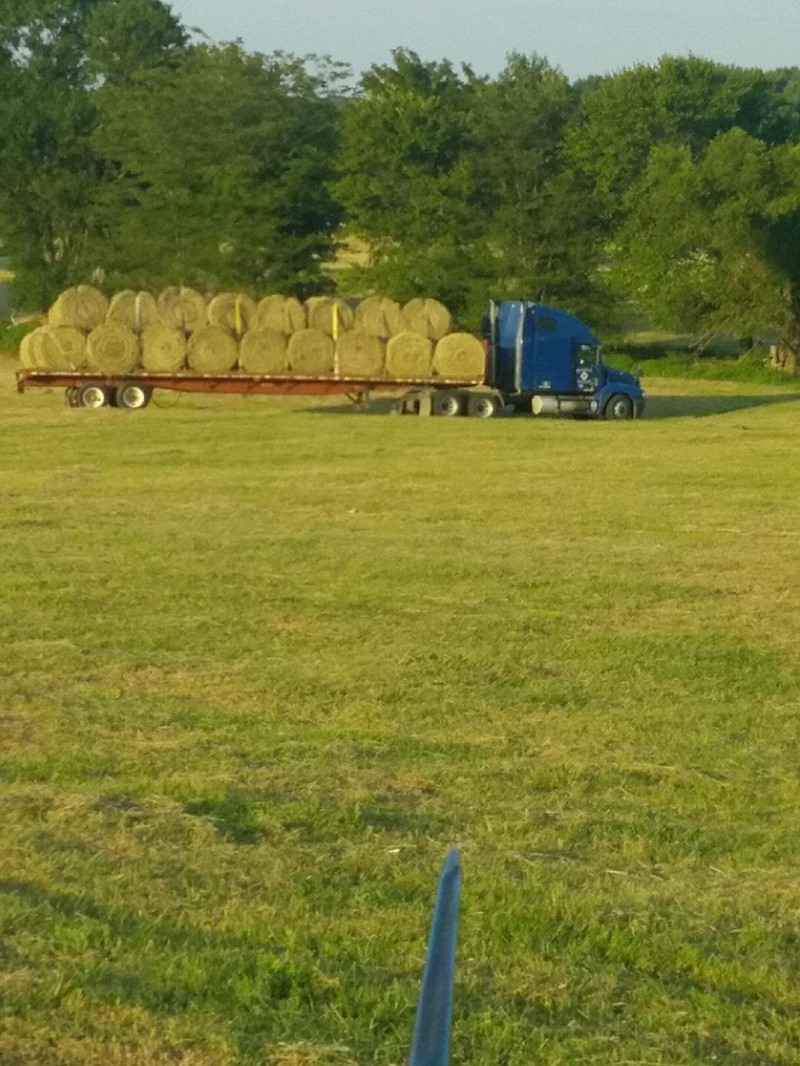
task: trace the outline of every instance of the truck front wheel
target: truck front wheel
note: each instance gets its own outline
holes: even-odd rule
[[[604,409],[603,415],[605,419],[612,420],[629,420],[633,418],[634,412],[634,407],[632,399],[628,396],[624,394],[614,394],[609,398]]]

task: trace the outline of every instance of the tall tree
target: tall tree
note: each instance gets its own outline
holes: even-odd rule
[[[248,55],[238,45],[195,47],[176,71],[164,67],[139,73],[133,81],[107,84],[97,92],[103,120],[95,141],[99,153],[115,163],[116,177],[103,192],[103,239],[95,254],[115,284],[155,284],[180,281],[209,287],[240,285],[262,290],[283,290],[306,294],[324,285],[320,267],[331,246],[340,211],[326,190],[335,146],[337,110],[330,88],[337,70],[310,73],[305,64],[289,57]]]
[[[739,128],[770,145],[784,143],[800,136],[800,112],[787,89],[792,79],[786,75],[769,75],[759,70],[733,67],[697,57],[664,57],[655,65],[638,65],[603,79],[594,90],[584,94],[582,114],[570,133],[568,151],[571,163],[594,181],[611,227],[624,215],[624,196],[643,174],[651,148],[661,144],[684,145],[697,160],[717,134]]]
[[[361,92],[345,111],[338,165],[341,174],[333,189],[348,213],[350,231],[367,244],[369,262],[348,279],[353,285],[405,299],[420,295],[436,296],[446,301],[457,313],[464,313],[474,302],[474,294],[481,286],[483,225],[469,154],[476,145],[471,126],[477,81],[467,68],[458,74],[449,62],[424,62],[413,52],[400,49],[393,51],[393,66],[374,66],[361,80]]]
[[[523,297],[558,303],[578,313],[597,317],[607,297],[598,283],[597,266],[602,247],[592,183],[583,181],[567,163],[564,152],[565,135],[576,108],[576,98],[565,76],[541,57],[512,54],[498,78],[481,86],[475,120],[475,135],[480,148],[472,156],[482,194],[492,273],[491,290],[498,297]]]
[[[0,9],[0,88],[4,101],[0,130],[0,233],[16,273],[15,294],[18,304],[34,308],[46,305],[61,287],[89,278],[94,267],[89,249],[99,224],[97,198],[105,176],[104,165],[91,144],[98,114],[90,87],[99,79],[110,75],[94,32],[114,15],[129,14],[124,32],[116,35],[117,56],[125,40],[146,39],[149,47],[174,47],[183,40],[181,30],[160,0],[17,0],[12,8]],[[126,44],[130,61],[136,57]]]
[[[618,235],[622,280],[636,293],[639,305],[653,324],[744,336],[783,326],[781,347],[786,360],[796,369],[800,348],[800,144],[770,146],[737,128],[717,136],[701,159],[694,160],[688,147],[663,146],[652,152],[644,179],[631,196],[629,216]]]

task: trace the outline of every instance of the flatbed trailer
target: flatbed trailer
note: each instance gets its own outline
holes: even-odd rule
[[[402,413],[451,415],[466,414],[485,418],[496,414],[503,406],[502,396],[495,390],[486,388],[482,377],[467,379],[411,379],[324,377],[311,377],[232,374],[220,375],[135,373],[123,376],[78,371],[68,372],[25,369],[16,372],[17,388],[20,393],[35,388],[65,389],[65,397],[70,406],[94,408],[109,406],[132,410],[147,406],[155,389],[198,394],[245,395],[345,396],[356,404],[367,404],[372,393],[400,393],[395,408]]]

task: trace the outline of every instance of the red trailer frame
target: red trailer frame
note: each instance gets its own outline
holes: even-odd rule
[[[71,372],[31,370],[19,370],[16,374],[18,391],[22,393],[29,387],[46,387],[77,388],[87,384],[100,385],[109,388],[117,388],[124,384],[136,382],[154,389],[201,393],[274,395],[327,395],[368,393],[374,391],[395,391],[411,388],[471,388],[484,383],[483,376],[470,379],[434,379],[321,378],[242,375],[176,375],[135,372],[121,377],[75,371]]]

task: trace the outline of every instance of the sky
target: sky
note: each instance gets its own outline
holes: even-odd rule
[[[216,0],[166,0],[186,27],[197,27],[215,42],[240,39],[247,51],[326,55],[349,64],[357,76],[374,64],[391,62],[391,49],[401,46],[415,51],[425,60],[447,58],[456,66],[466,62],[477,74],[497,75],[510,52],[538,53],[573,80],[592,74],[609,73],[637,63],[653,63],[663,54],[701,56],[725,63],[769,69],[800,65],[800,4],[795,0],[527,0],[499,0],[495,3],[482,0]]]

